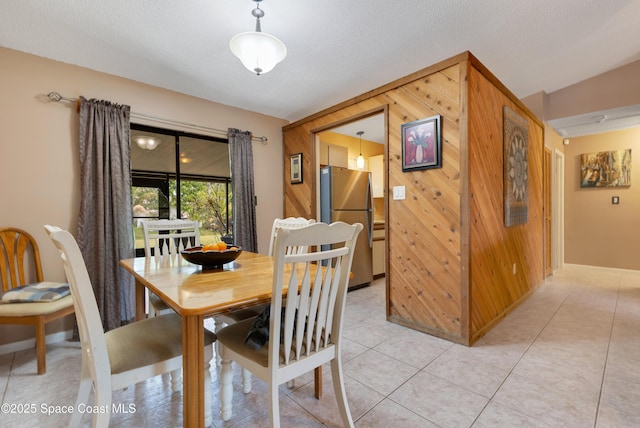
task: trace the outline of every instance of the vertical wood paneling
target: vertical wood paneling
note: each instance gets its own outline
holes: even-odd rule
[[[285,216],[315,217],[315,172],[310,168],[313,163],[313,132],[357,117],[369,111],[386,107],[388,135],[385,157],[387,164],[387,195],[394,186],[406,186],[406,199],[402,201],[387,200],[387,312],[390,320],[466,344],[476,339],[541,282],[542,242],[541,193],[536,186],[540,186],[542,129],[536,121],[530,120],[529,138],[530,200],[529,224],[507,230],[503,227],[502,209],[502,107],[505,103],[518,111],[519,104],[504,94],[505,88],[495,80],[482,77],[489,74],[470,54],[465,53],[291,125],[284,128],[285,178]],[[442,142],[443,168],[403,173],[401,162],[401,124],[438,114],[442,115],[443,125]],[[302,152],[304,161],[303,184],[289,185],[289,154]],[[518,274],[512,275],[512,262],[518,263]]]

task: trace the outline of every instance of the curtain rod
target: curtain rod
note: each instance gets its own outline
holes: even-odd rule
[[[195,129],[205,130],[223,136],[227,137],[228,135],[227,131],[217,129],[199,125],[164,118],[135,112],[130,113],[132,118],[145,119],[165,124],[183,126]],[[47,95],[50,100],[57,102],[63,101],[76,104],[77,106],[77,110],[79,113],[81,100],[61,96],[58,92],[51,92]],[[261,137],[252,137],[252,141],[258,141],[265,145],[268,143],[268,139],[265,135]]]

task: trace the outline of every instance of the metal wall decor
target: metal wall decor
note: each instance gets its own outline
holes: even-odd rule
[[[528,219],[528,120],[521,116],[508,106],[503,106],[503,120],[504,134],[503,138],[504,152],[504,218],[505,226],[508,227],[527,223]]]

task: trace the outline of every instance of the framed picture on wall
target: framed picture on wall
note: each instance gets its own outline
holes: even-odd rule
[[[441,115],[435,116],[411,122],[401,125],[402,151],[402,172],[442,167],[441,140]]]
[[[299,184],[303,182],[302,167],[302,153],[299,153],[290,155],[290,184]]]
[[[631,149],[616,150],[592,153],[584,153],[580,155],[580,187],[629,187],[631,176]]]

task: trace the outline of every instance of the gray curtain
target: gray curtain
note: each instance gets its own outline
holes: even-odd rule
[[[118,265],[121,259],[134,257],[134,245],[131,229],[133,222],[130,165],[130,107],[99,100],[87,100],[81,97],[79,139],[81,195],[77,240],[85,261],[93,285],[105,332],[130,322],[135,316],[135,296],[133,278]]]
[[[247,131],[241,131],[237,129],[229,128],[228,134],[231,169],[233,204],[233,216],[234,220],[233,229],[235,244],[248,251],[257,252],[257,242],[256,219],[253,160],[251,137],[251,133]]]

